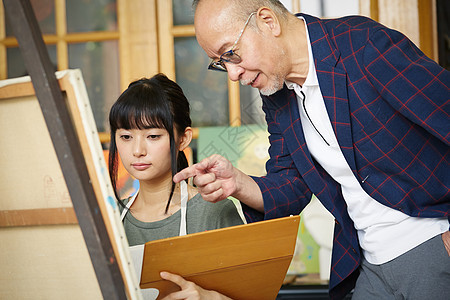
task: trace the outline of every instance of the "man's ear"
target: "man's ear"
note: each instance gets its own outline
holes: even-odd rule
[[[259,22],[258,26],[260,24],[267,27],[266,28],[275,36],[279,36],[281,33],[281,25],[277,16],[273,10],[267,7],[263,7],[259,8],[256,14],[257,19],[257,23],[259,20]]]
[[[191,127],[186,127],[185,131],[184,132],[180,137],[179,151],[183,151],[190,143],[192,141],[193,131]]]

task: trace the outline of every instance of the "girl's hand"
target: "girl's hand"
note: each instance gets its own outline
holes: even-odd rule
[[[213,291],[206,290],[200,287],[194,283],[186,280],[182,277],[178,275],[166,272],[161,272],[160,274],[162,279],[168,280],[180,286],[181,291],[175,292],[170,294],[163,298],[163,300],[182,299],[191,300],[206,299],[210,300],[217,299],[226,299],[231,300],[231,299],[217,292]]]

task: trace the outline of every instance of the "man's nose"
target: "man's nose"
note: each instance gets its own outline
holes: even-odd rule
[[[239,81],[242,73],[244,72],[244,69],[240,66],[237,64],[229,63],[225,63],[226,65],[228,76],[232,81]]]

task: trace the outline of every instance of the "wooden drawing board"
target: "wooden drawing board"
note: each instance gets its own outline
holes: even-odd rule
[[[12,299],[36,298],[49,299],[101,299],[102,297],[93,267],[74,210],[72,203],[44,118],[29,76],[0,81],[0,139],[1,143],[0,166],[2,170],[0,174],[0,251],[0,294]],[[100,213],[103,218],[126,288],[127,296],[131,299],[140,299],[137,276],[130,266],[130,257],[124,231],[120,221],[118,210],[110,183],[103,154],[83,79],[80,70],[65,70],[56,74],[82,149],[95,195],[99,203]]]
[[[275,299],[281,286],[294,252],[300,217],[295,216],[236,226],[149,242],[145,244],[140,288],[157,288],[160,292],[159,299],[172,292],[180,289],[171,282],[161,280],[159,273],[164,270],[181,275],[186,279],[195,283],[206,289],[218,291],[233,299]]]

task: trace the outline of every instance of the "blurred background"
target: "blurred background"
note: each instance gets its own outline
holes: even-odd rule
[[[268,145],[266,126],[261,108],[261,101],[257,90],[229,81],[226,73],[206,71],[210,60],[196,42],[193,21],[192,0],[31,0],[51,60],[56,70],[81,69],[87,89],[97,128],[106,156],[108,155],[109,131],[107,117],[112,104],[131,81],[161,72],[177,82],[183,89],[190,102],[195,138],[188,153],[192,163],[214,153],[222,154],[245,172],[252,175],[265,175],[264,164],[268,157],[267,151]],[[424,53],[447,69],[450,67],[450,0],[282,0],[286,7],[293,12],[301,12],[324,18],[330,18],[348,15],[364,15],[372,18],[407,35]],[[285,285],[308,286],[312,285],[327,286],[332,234],[334,219],[314,198],[312,204],[303,214],[296,251]],[[0,9],[0,80],[28,75],[20,52],[1,2]],[[124,196],[131,194],[137,189],[136,182],[123,171],[119,180]]]
[[[31,0],[36,15],[52,62],[57,70],[81,68],[102,142],[107,143],[107,115],[112,104],[120,93],[132,80],[162,72],[181,85],[192,105],[193,125],[198,128],[208,126],[235,126],[264,123],[257,91],[249,87],[229,82],[225,73],[206,72],[209,59],[198,45],[195,38],[191,0]],[[403,32],[430,57],[445,67],[449,68],[449,1],[438,0],[282,0],[292,12],[302,12],[325,18],[356,14],[365,15]],[[3,5],[0,5],[0,79],[19,77],[27,74],[18,46],[8,22],[8,16],[4,14]]]

